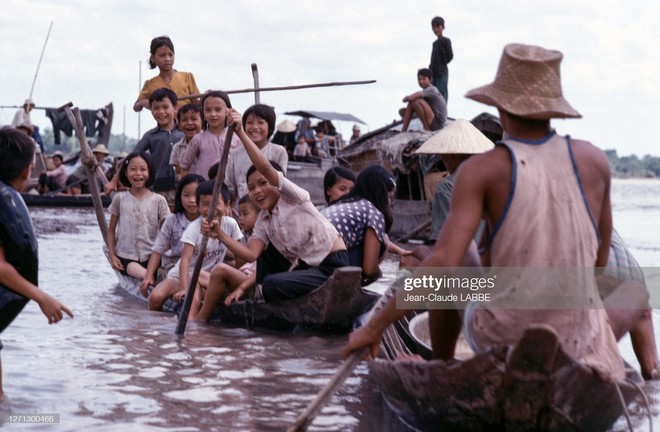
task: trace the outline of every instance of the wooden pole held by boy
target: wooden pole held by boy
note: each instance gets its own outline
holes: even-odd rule
[[[186,293],[176,329],[175,334],[182,336],[185,332],[189,313],[206,252],[209,235],[204,233],[201,241],[200,250]],[[215,216],[218,199],[224,179],[229,154],[230,144],[233,138],[234,130],[230,127],[227,131],[225,137],[223,150],[220,161],[217,175],[215,180],[211,204],[207,218],[207,222],[210,224]],[[219,222],[221,222],[223,216],[221,216]]]

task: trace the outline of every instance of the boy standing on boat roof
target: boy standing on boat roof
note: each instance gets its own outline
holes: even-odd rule
[[[621,337],[638,321],[640,313],[632,308],[617,314],[609,314],[603,307],[598,294],[595,277],[585,272],[570,271],[581,268],[606,267],[612,224],[609,196],[610,174],[608,159],[603,152],[588,142],[558,135],[550,126],[551,118],[577,118],[582,116],[562,97],[559,68],[562,53],[535,46],[512,44],[505,46],[494,83],[467,92],[466,97],[497,107],[507,138],[492,151],[472,157],[463,163],[457,174],[450,213],[430,256],[419,267],[445,268],[470,265],[522,269],[535,267],[558,268],[572,277],[568,286],[563,279],[551,285],[540,280],[538,271],[530,279],[505,286],[493,303],[469,302],[465,310],[451,309],[431,310],[430,321],[434,358],[451,359],[461,327],[474,352],[483,352],[494,346],[515,344],[528,326],[539,323],[553,327],[563,347],[571,356],[613,380],[623,379],[624,372],[615,337]],[[371,355],[376,355],[382,331],[393,321],[404,315],[406,310],[397,310],[394,298],[363,327],[352,333],[343,352],[344,357],[360,347],[371,346]],[[557,297],[556,292],[568,292],[567,287],[585,302],[570,309],[544,308],[520,309],[524,297],[530,300]],[[472,238],[483,215],[490,228],[490,236],[479,261]],[[514,301],[506,308],[497,303],[502,297]],[[424,277],[423,268],[413,271],[413,277]]]
[[[429,131],[435,131],[443,128],[447,117],[447,108],[446,103],[439,91],[432,84],[432,74],[429,69],[423,68],[418,70],[417,75],[418,83],[422,90],[421,92],[416,92],[404,97],[402,101],[408,103],[403,114],[403,119],[402,132],[406,132],[414,113],[421,120],[424,130]]]
[[[29,181],[34,153],[34,144],[24,133],[12,128],[1,128],[0,133],[0,333],[4,330],[21,311],[30,299],[36,301],[50,324],[59,322],[65,313],[72,317],[72,312],[57,300],[38,288],[38,263],[37,242],[29,213],[19,192],[25,189]],[[2,384],[2,369],[0,363],[0,401],[4,395]]]
[[[152,162],[156,168],[155,182],[152,190],[166,197],[171,208],[173,206],[175,187],[175,174],[174,167],[169,164],[172,147],[185,136],[176,126],[175,119],[177,111],[176,107],[178,99],[175,93],[167,88],[161,88],[151,93],[149,98],[150,110],[157,123],[156,127],[146,132],[133,150],[147,152],[150,156]],[[116,190],[119,180],[117,173],[104,187],[104,192],[108,194]]]
[[[429,68],[432,72],[433,84],[443,96],[446,103],[448,102],[448,64],[453,58],[453,53],[451,40],[443,35],[445,24],[443,17],[436,16],[432,20],[431,24],[433,33],[437,36],[437,40],[433,44],[432,53]]]

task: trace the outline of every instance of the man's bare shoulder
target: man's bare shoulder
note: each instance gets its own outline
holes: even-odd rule
[[[581,172],[590,168],[596,169],[609,177],[610,171],[609,161],[606,154],[599,148],[588,141],[579,139],[571,139],[571,146],[574,158],[577,165]]]
[[[469,172],[471,177],[476,176],[487,180],[491,177],[495,177],[499,178],[511,172],[511,157],[507,149],[501,145],[491,150],[481,154],[477,154],[472,156],[461,164],[459,171]]]

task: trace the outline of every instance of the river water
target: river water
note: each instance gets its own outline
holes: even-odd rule
[[[3,334],[2,363],[7,400],[0,404],[0,422],[8,411],[15,415],[58,414],[59,424],[2,424],[2,430],[77,431],[83,430],[196,431],[227,430],[256,431],[285,430],[333,375],[340,363],[339,352],[345,340],[342,336],[319,336],[307,333],[281,334],[209,326],[190,322],[182,339],[173,334],[177,322],[166,314],[147,311],[145,304],[121,291],[101,251],[102,240],[91,209],[31,209],[39,239],[41,288],[54,295],[74,311],[75,317],[50,326],[33,301]],[[657,267],[660,262],[660,180],[614,180],[612,192],[614,223],[642,266]],[[317,418],[309,430],[326,431],[409,431],[383,403],[375,385],[368,378],[368,366],[362,363]],[[660,387],[652,384],[645,386],[651,398],[655,426],[660,425]],[[374,288],[383,290],[396,272],[396,262],[391,258],[384,263],[386,277]],[[625,339],[620,344],[623,356],[637,368],[629,341]],[[640,410],[634,410],[635,429],[648,430],[648,423]],[[654,312],[656,334],[660,334],[660,313]],[[621,419],[613,430],[625,430],[626,424]]]

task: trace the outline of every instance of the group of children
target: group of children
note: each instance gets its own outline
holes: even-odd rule
[[[390,203],[395,184],[389,173],[380,166],[346,184],[346,169],[326,190],[335,201],[352,189],[357,190],[334,212],[321,214],[310,200],[309,193],[285,178],[288,156],[286,149],[269,141],[275,129],[276,114],[270,105],[257,104],[247,109],[243,115],[233,110],[229,96],[221,91],[208,91],[202,96],[200,105],[189,103],[180,105],[174,86],[152,89],[153,81],[173,83],[178,74],[173,68],[173,46],[168,38],[160,37],[153,40],[150,60],[161,70],[159,76],[147,82],[135,105],[136,109],[149,108],[158,126],[147,132],[133,152],[124,159],[117,175],[106,185],[106,191],[114,190],[120,182],[129,189],[115,195],[109,209],[111,216],[108,237],[109,258],[114,269],[141,280],[140,291],[149,301],[149,309],[160,310],[170,297],[179,302],[185,294],[198,256],[203,235],[208,234],[209,238],[191,308],[190,319],[206,321],[221,300],[228,304],[243,297],[255,286],[254,295],[268,301],[297,297],[317,288],[339,267],[365,264],[364,283],[369,283],[379,276],[378,262],[389,243],[385,234],[391,224]],[[225,145],[231,145],[225,176],[215,209],[210,208],[218,162]],[[363,208],[369,209],[369,215],[357,222],[364,232],[354,236],[357,225],[342,225],[340,214]],[[232,142],[224,142],[229,126],[236,131]],[[181,90],[186,97],[197,89],[189,86]],[[213,214],[212,223],[206,223],[209,214]],[[185,81],[195,83],[189,73]]]

